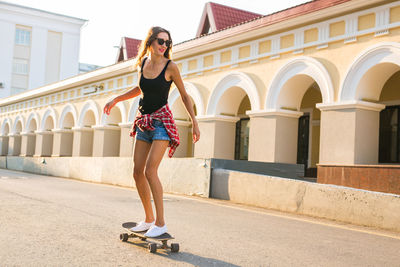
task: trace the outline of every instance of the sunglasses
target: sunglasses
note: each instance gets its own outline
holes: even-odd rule
[[[170,47],[172,43],[172,41],[170,40],[165,40],[161,38],[156,38],[157,42],[159,45],[163,45],[165,42],[166,47]]]

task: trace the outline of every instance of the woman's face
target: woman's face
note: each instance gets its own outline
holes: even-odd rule
[[[168,47],[167,46],[165,42],[165,41],[169,40],[169,37],[167,33],[165,32],[160,32],[157,36],[157,38],[156,40],[153,41],[151,45],[152,52],[156,55],[158,55],[163,56]],[[159,39],[163,39],[164,41],[164,42],[161,46],[159,43],[157,39]]]

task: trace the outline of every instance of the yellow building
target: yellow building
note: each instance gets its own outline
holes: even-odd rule
[[[193,101],[201,132],[201,140],[192,146],[190,135],[190,122],[176,88],[171,89],[169,101],[180,132],[181,144],[174,157],[215,158],[286,163],[301,163],[306,165],[308,174],[313,174],[318,167],[318,182],[336,184],[400,194],[400,166],[382,163],[400,163],[399,115],[400,99],[400,1],[364,0],[316,0],[269,15],[258,17],[221,30],[208,33],[207,29],[199,28],[199,37],[173,46],[174,60],[179,66],[187,90]],[[138,99],[119,103],[109,116],[102,115],[102,108],[106,102],[137,83],[137,75],[132,59],[0,100],[1,154],[13,156],[90,157],[128,157],[132,155],[133,142],[128,134],[138,108]],[[203,16],[203,27],[210,17]]]

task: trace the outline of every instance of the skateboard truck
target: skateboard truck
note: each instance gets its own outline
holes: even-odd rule
[[[165,233],[162,235],[155,237],[148,237],[144,235],[146,231],[140,232],[134,232],[130,230],[132,227],[136,226],[136,222],[130,222],[122,224],[123,228],[128,232],[124,233],[120,233],[120,239],[122,242],[126,242],[130,238],[139,238],[139,239],[148,243],[148,248],[149,252],[154,253],[156,252],[158,248],[165,249],[170,249],[172,253],[173,252],[178,252],[179,250],[179,244],[177,243],[171,243],[170,247],[168,244],[168,240],[171,240],[175,238],[170,235],[171,234]],[[161,244],[159,243],[155,243],[157,242],[161,242]]]

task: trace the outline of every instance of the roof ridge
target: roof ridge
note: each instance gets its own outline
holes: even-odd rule
[[[253,21],[260,20],[266,17],[272,16],[277,14],[289,11],[289,10],[297,8],[316,2],[325,1],[323,0],[309,0],[309,1],[293,6],[280,10],[264,15],[260,15],[260,16],[249,20],[240,22],[236,24],[211,32],[197,37],[186,40],[179,43],[175,44],[175,46],[179,45],[198,39],[202,38],[206,36],[212,35],[222,31],[248,23],[252,22]],[[338,0],[336,1],[340,2],[342,1]],[[212,2],[207,2],[210,3],[214,3]],[[349,1],[351,0],[347,0],[348,2]],[[344,0],[343,0],[343,1],[347,2]],[[217,4],[220,5],[222,4]]]
[[[238,8],[225,5],[213,2],[209,2],[206,4],[210,4],[212,6],[218,6],[226,8],[232,10],[240,11],[241,12],[251,14],[262,16],[262,14],[257,13],[253,12]]]

